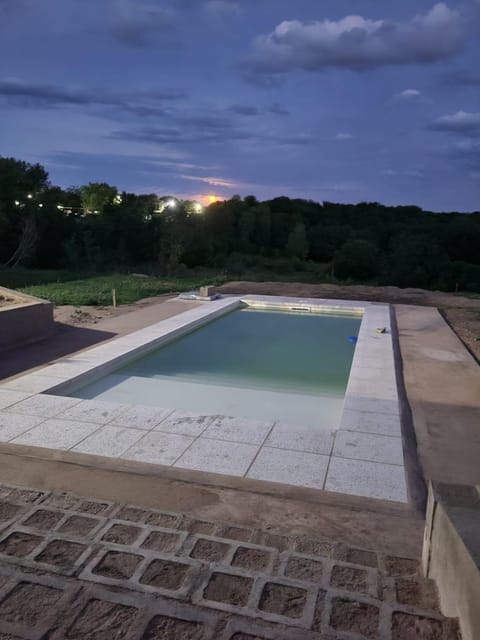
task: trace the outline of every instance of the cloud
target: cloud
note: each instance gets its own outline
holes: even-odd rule
[[[456,70],[441,75],[439,79],[441,84],[449,87],[476,87],[480,86],[480,73],[466,70]]]
[[[174,13],[170,9],[161,8],[156,5],[132,0],[119,0],[117,4],[117,11],[111,23],[111,31],[114,37],[124,45],[139,48],[144,48],[150,45],[153,41],[160,42],[169,34],[175,26]]]
[[[270,34],[260,36],[255,40],[252,53],[246,64],[250,74],[267,75],[280,74],[295,70],[318,71],[331,67],[345,68],[357,71],[389,65],[428,63],[449,58],[462,48],[464,40],[463,21],[458,11],[452,10],[444,3],[437,3],[426,15],[417,15],[409,21],[399,22],[388,20],[371,20],[358,15],[350,15],[337,21],[324,20],[306,23],[298,20],[283,21]]]
[[[399,176],[400,177],[404,176],[409,177],[420,178],[424,177],[424,168],[421,166],[419,166],[404,170],[386,169],[381,171],[381,174],[387,176],[391,177],[395,177]]]
[[[446,115],[438,118],[432,123],[431,128],[439,131],[443,131],[464,134],[470,134],[480,132],[480,112],[471,113],[471,112],[459,111],[451,115]]]
[[[401,99],[409,100],[414,99],[420,97],[421,93],[419,90],[415,89],[407,89],[397,94],[396,93],[396,98]]]
[[[258,108],[253,106],[247,105],[232,105],[229,110],[239,115],[246,116],[257,116],[260,112]]]
[[[167,101],[175,101],[184,98],[186,94],[179,90],[140,90],[130,93],[118,93],[103,89],[95,88],[73,87],[44,84],[31,84],[15,79],[2,79],[0,83],[0,100],[7,104],[28,108],[53,108],[63,106],[72,106],[83,107],[96,106],[111,107],[140,116],[158,116],[165,115],[166,111],[162,104]]]
[[[181,178],[186,180],[202,182],[212,186],[224,188],[236,188],[242,185],[236,181],[215,177],[208,177],[189,175],[180,175]]]
[[[274,103],[266,107],[266,111],[272,114],[279,116],[286,116],[290,115],[290,111],[281,105],[277,103]]]
[[[336,140],[344,141],[353,139],[354,136],[350,133],[344,132],[338,132],[335,137]]]
[[[243,12],[240,6],[237,2],[235,2],[224,0],[210,0],[205,3],[204,7],[207,12],[211,15],[217,18],[222,18],[234,15],[239,15]]]

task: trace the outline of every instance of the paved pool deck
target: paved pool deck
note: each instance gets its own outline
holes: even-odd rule
[[[405,384],[406,398],[400,404],[404,432],[402,436],[406,458],[405,462],[409,467],[409,458],[413,458],[409,473],[414,485],[411,493],[417,492],[418,504],[422,503],[422,488],[425,479],[479,484],[478,460],[480,456],[479,417],[480,407],[480,371],[478,365],[443,319],[436,309],[416,306],[396,305],[395,312],[398,328],[401,363],[400,382]],[[122,316],[102,321],[94,328],[85,329],[107,337],[140,328],[151,323],[152,317],[170,317],[187,308],[196,308],[199,303],[167,301],[153,307],[129,314],[127,326]],[[42,344],[21,349],[21,358],[24,368],[48,362],[48,353],[66,353],[65,337],[61,334]],[[4,369],[13,368],[7,357],[3,362]],[[1,449],[8,449],[11,456],[12,445],[2,444]],[[26,451],[20,445],[15,451]],[[418,458],[422,472],[418,474]],[[14,377],[7,382],[16,383]],[[18,482],[18,469],[15,476]]]
[[[397,501],[407,502],[407,494],[389,306],[355,302],[258,296],[228,297],[208,303],[53,365],[0,386],[0,439],[13,444],[55,449],[204,472]],[[340,314],[357,313],[363,316],[345,397],[344,410],[339,426],[320,420],[309,427],[301,427],[293,423],[261,421],[239,415],[235,417],[216,415],[212,411],[202,414],[179,410],[173,392],[171,406],[163,408],[121,404],[68,397],[70,389],[110,371],[124,362],[235,308],[242,304],[258,308],[321,310]],[[259,402],[272,401],[260,397]]]

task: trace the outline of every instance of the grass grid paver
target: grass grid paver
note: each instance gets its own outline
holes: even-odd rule
[[[63,493],[2,485],[0,489],[0,640],[25,640],[263,640],[461,640],[456,620],[441,615],[434,583],[422,577],[418,559],[392,556],[310,536],[288,536],[272,531],[261,531],[228,523],[196,519],[187,514],[173,513]]]

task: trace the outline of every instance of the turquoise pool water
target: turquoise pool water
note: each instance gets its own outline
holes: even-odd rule
[[[338,422],[352,361],[355,345],[347,339],[358,334],[361,320],[358,316],[341,316],[317,313],[258,310],[247,308],[227,314],[177,339],[134,361],[100,380],[68,394],[78,397],[169,407],[197,412],[263,419],[272,419],[307,424],[317,423],[323,414],[327,423]]]

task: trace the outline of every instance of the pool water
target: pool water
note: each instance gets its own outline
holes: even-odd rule
[[[294,423],[314,426],[320,423],[331,428],[337,428],[352,361],[355,345],[349,338],[358,334],[361,317],[307,312],[294,312],[259,310],[248,308],[229,313],[161,347],[97,381],[69,394],[76,397],[180,409],[188,411]]]

